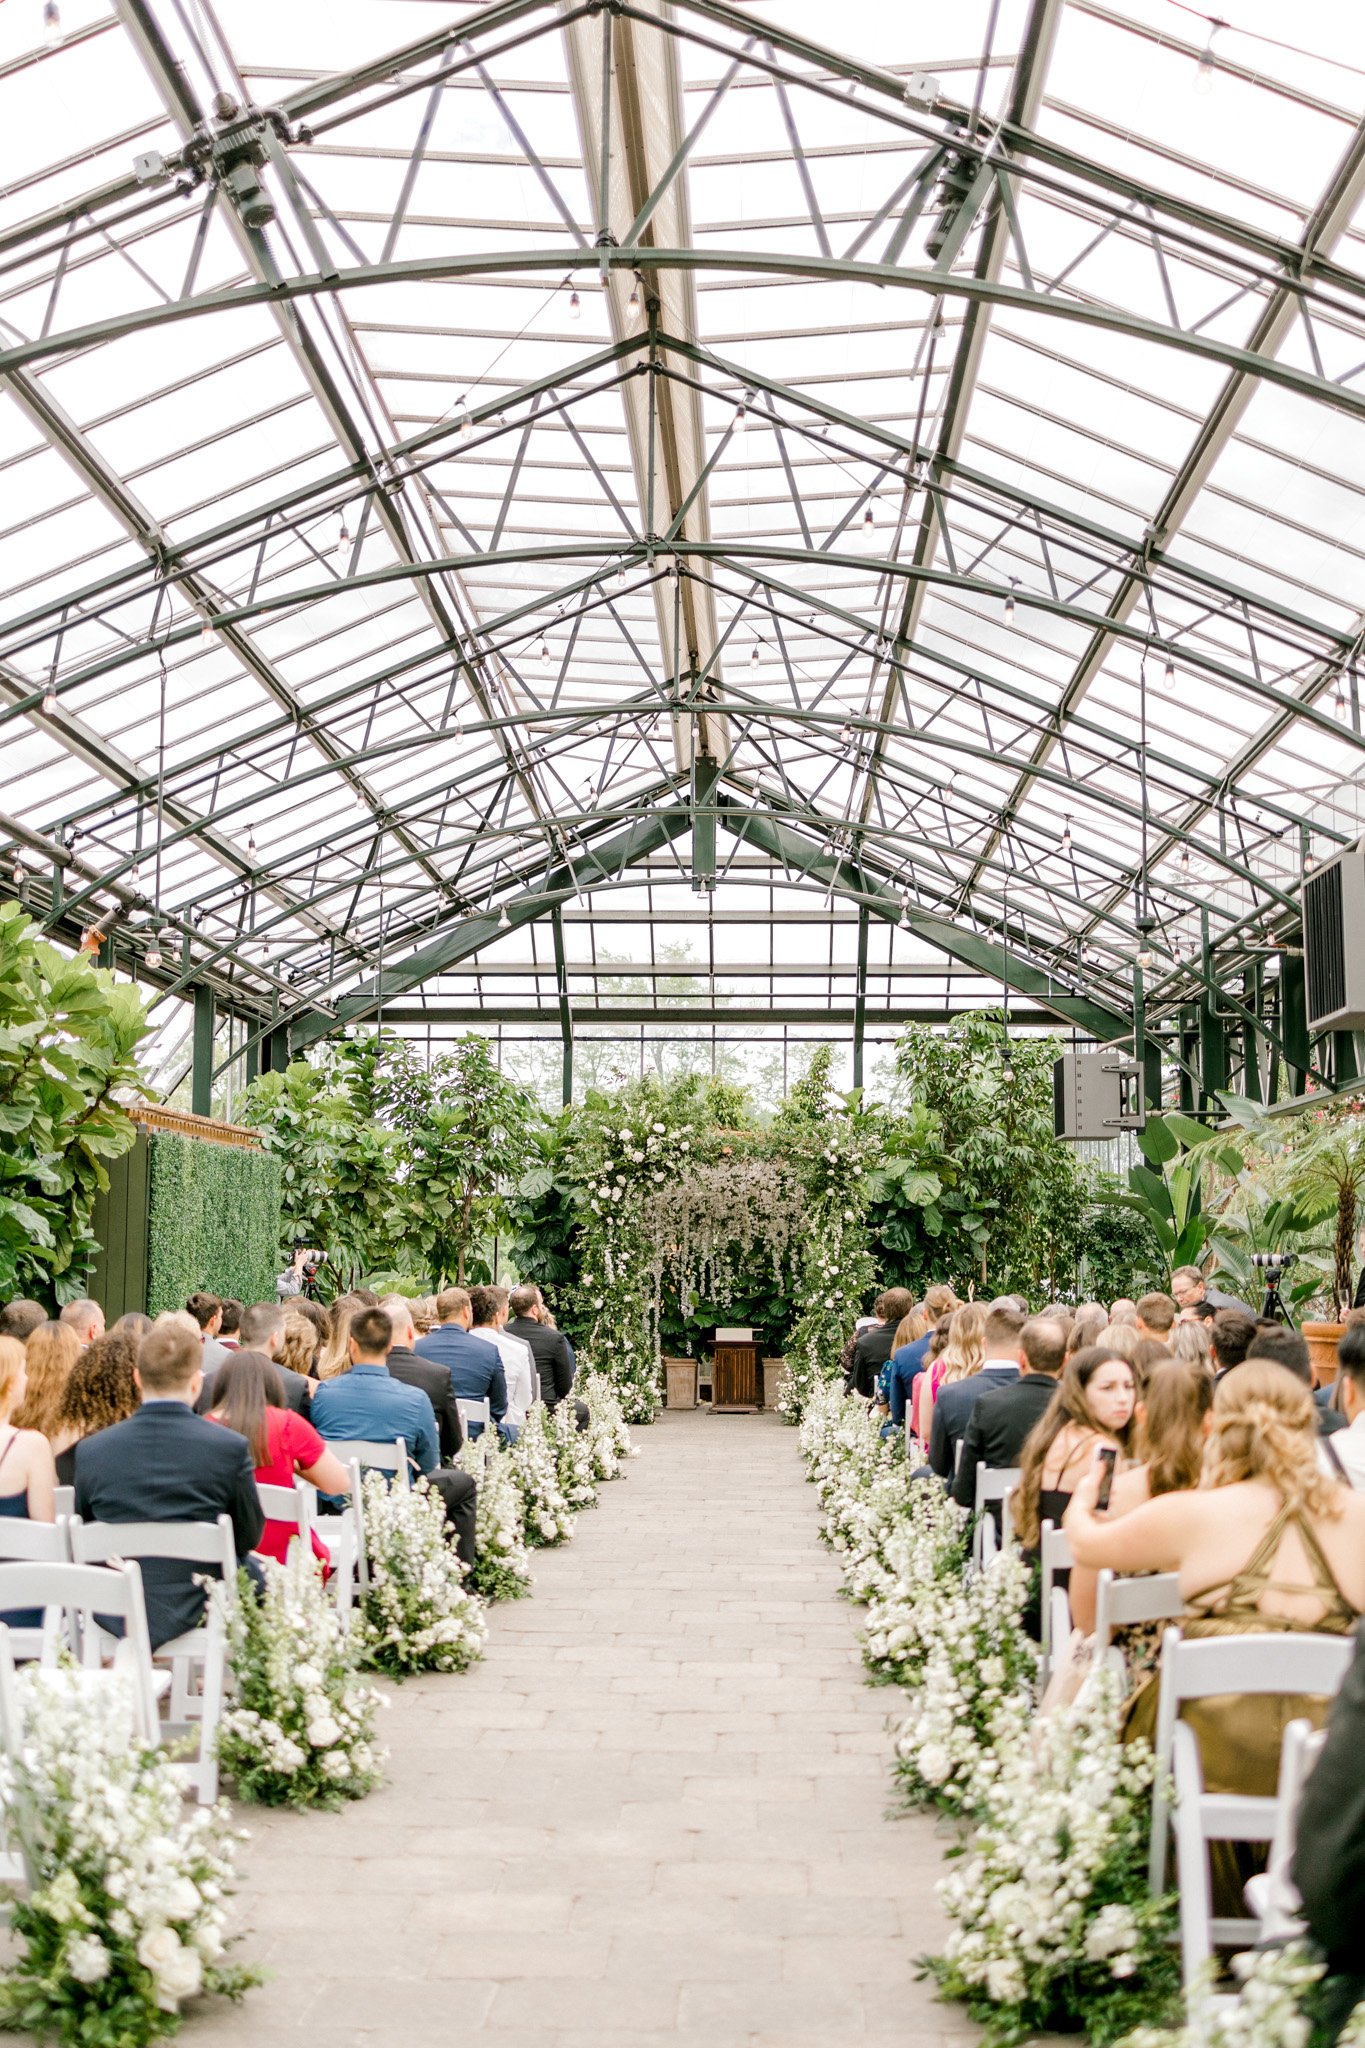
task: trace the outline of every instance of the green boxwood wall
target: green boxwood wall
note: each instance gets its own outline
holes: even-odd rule
[[[149,1313],[182,1307],[189,1293],[204,1289],[250,1302],[274,1300],[281,1248],[280,1166],[278,1158],[261,1150],[213,1143],[168,1132],[155,1132],[151,1135],[147,1289]]]

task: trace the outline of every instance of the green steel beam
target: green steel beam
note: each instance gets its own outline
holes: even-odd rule
[[[600,879],[606,879],[666,845],[690,827],[690,814],[683,804],[672,810],[656,810],[619,834],[552,870],[542,885],[510,896],[496,913],[490,909],[459,919],[424,946],[336,1001],[334,1018],[317,1011],[305,1011],[291,1026],[291,1043],[295,1053],[344,1026],[368,1019],[393,996],[410,991],[493,943],[501,929],[511,929],[536,921]]]
[[[562,906],[556,902],[551,912],[551,919],[562,1046],[562,1067],[561,1086],[563,1107],[571,1106],[573,1099],[573,1017],[569,997],[562,913]]]
[[[192,1110],[196,1115],[212,1116],[213,1054],[216,1017],[214,991],[203,985],[194,988],[193,998]]]
[[[695,892],[707,894],[714,891],[716,879],[716,815],[714,804],[720,771],[718,762],[709,754],[696,754],[692,759],[692,885]]]

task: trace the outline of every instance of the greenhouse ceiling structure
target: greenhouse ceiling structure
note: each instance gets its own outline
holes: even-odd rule
[[[833,1019],[860,1044],[871,1019],[945,1016],[985,991],[1178,1076],[1188,1100],[1231,1082],[1252,1093],[1351,1080],[1353,1040],[1307,1037],[1297,896],[1306,869],[1359,839],[1365,506],[1365,10],[1224,0],[1221,20],[1177,0],[848,0],[507,0],[483,7],[410,0],[5,0],[0,16],[0,852],[35,917],[194,1011],[199,1101],[215,1064],[273,1065],[354,1021],[547,1019],[565,1041],[592,1019]]]

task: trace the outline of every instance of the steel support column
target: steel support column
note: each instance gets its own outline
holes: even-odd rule
[[[855,991],[852,1056],[852,1071],[853,1087],[860,1091],[864,1084],[864,1047],[867,999],[867,977],[870,912],[865,904],[859,908],[857,959],[857,975]]]
[[[561,905],[556,904],[551,913],[551,919],[562,1044],[562,1103],[565,1108],[571,1107],[573,1099],[573,1021],[569,995]]]
[[[192,1092],[191,1108],[195,1115],[212,1116],[213,1051],[216,1019],[215,997],[212,988],[201,985],[194,989]]]

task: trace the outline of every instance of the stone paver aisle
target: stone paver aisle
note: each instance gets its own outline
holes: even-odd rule
[[[855,1644],[856,1614],[841,1600],[791,1433],[770,1418],[676,1413],[636,1435],[642,1451],[561,1551],[537,1556],[534,1597],[493,1611],[488,1658],[473,1675],[408,1682],[386,1718],[391,1783],[341,1816],[250,1815],[242,1897],[253,1932],[249,1945],[277,1974],[242,2010],[217,2012],[190,2025],[191,2048],[302,2038],[340,2045],[486,2040],[500,2048],[649,2048],[671,2042],[718,2048],[962,2043],[976,2032],[914,1979],[914,1958],[943,1932],[932,1892],[945,1845],[928,1819],[886,1819],[889,1694],[863,1686]]]

